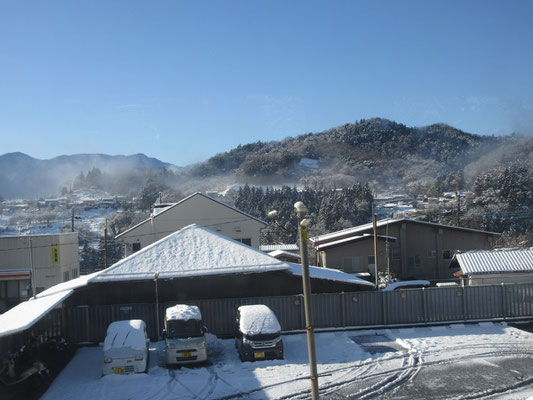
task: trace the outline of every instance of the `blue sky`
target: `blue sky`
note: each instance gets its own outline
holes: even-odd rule
[[[113,1],[48,1],[0,0],[0,154],[20,151],[42,160],[64,154],[88,153],[127,154],[143,153],[177,165],[188,165],[247,142],[276,140],[309,132],[316,132],[364,118],[384,117],[412,127],[444,122],[474,134],[533,133],[533,1],[292,1]]]

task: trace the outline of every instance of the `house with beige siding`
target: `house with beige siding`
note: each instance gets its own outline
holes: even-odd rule
[[[495,240],[499,237],[498,233],[407,219],[385,219],[377,222],[378,272],[384,272],[388,270],[401,280],[414,279],[424,279],[435,281],[455,278],[452,272],[448,267],[453,256],[457,250],[484,250],[491,249]],[[374,243],[373,224],[371,223],[340,231],[309,238],[316,251],[318,266],[337,269],[350,273],[369,273],[374,274]]]
[[[149,218],[116,236],[116,239],[124,244],[125,256],[129,256],[139,250],[191,224],[198,224],[225,236],[258,249],[260,245],[260,230],[266,227],[267,223],[238,209],[204,194],[198,192],[187,197],[178,202],[153,212]]]
[[[0,313],[25,300],[31,296],[33,283],[35,293],[39,293],[51,287],[79,276],[79,253],[78,232],[71,233],[18,236],[6,236],[0,237]]]

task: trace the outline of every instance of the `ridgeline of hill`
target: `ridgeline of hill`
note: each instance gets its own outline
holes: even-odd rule
[[[9,198],[55,196],[67,189],[79,187],[96,187],[114,194],[137,195],[142,187],[148,185],[165,185],[185,194],[197,191],[221,191],[233,184],[278,185],[302,185],[310,187],[345,187],[368,182],[373,189],[386,190],[396,189],[416,193],[438,179],[435,191],[450,187],[456,190],[457,182],[470,181],[491,168],[524,162],[529,166],[533,165],[533,139],[514,136],[493,137],[466,133],[445,124],[436,124],[424,127],[410,127],[384,119],[375,118],[344,125],[318,133],[309,133],[280,141],[260,142],[241,145],[227,152],[218,154],[203,162],[182,168],[139,154],[131,156],[111,156],[100,154],[83,154],[57,157],[50,160],[38,160],[21,153],[11,153],[0,156],[0,197]]]
[[[322,184],[334,182],[340,186],[361,182],[372,182],[381,187],[404,185],[415,182],[422,183],[438,175],[461,169],[508,141],[508,137],[497,137],[469,134],[444,124],[436,124],[420,128],[410,127],[384,119],[375,118],[341,126],[319,133],[302,135],[280,141],[258,142],[240,146],[228,152],[218,154],[204,162],[192,166],[189,171],[192,177],[209,177],[234,173],[238,181],[255,184],[293,183]],[[303,159],[316,160],[314,165],[300,161]]]

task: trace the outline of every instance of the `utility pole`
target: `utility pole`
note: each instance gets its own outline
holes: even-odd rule
[[[311,298],[311,285],[309,271],[307,248],[307,226],[310,221],[304,217],[307,212],[307,208],[303,202],[299,201],[294,204],[298,217],[299,236],[301,257],[302,261],[302,274],[304,297],[304,305],[306,322],[306,326],[308,350],[310,369],[311,388],[313,400],[319,400],[319,390],[317,368],[316,361],[315,342],[312,313]]]
[[[156,322],[157,338],[160,339],[160,328],[159,307],[159,301],[158,288],[158,284],[159,272],[156,272],[154,276],[155,289],[156,311]]]
[[[375,286],[377,290],[378,288],[378,255],[377,234],[377,227],[376,214],[373,214],[373,222],[374,242],[374,264],[375,282]]]
[[[72,207],[72,214],[71,227],[71,231],[74,232],[74,207]]]
[[[460,194],[457,190],[456,192],[457,204],[457,226],[460,226],[460,211],[461,213],[460,206]]]
[[[104,268],[106,268],[108,267],[108,263],[107,258],[108,257],[107,250],[107,218],[105,219],[104,238]]]
[[[33,250],[32,239],[33,238],[29,237],[30,249],[30,262],[31,268],[30,277],[31,293],[31,297],[35,297],[36,293],[35,282],[35,276],[33,254]]]

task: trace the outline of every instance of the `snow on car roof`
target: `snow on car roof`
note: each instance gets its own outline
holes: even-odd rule
[[[128,347],[137,350],[143,350],[146,346],[146,338],[144,333],[145,325],[145,321],[136,319],[138,320],[125,320],[112,322],[107,329],[107,334],[104,343],[104,351],[116,348]]]
[[[179,304],[172,307],[166,308],[166,316],[167,320],[180,320],[187,321],[192,319],[195,320],[201,320],[202,318],[201,313],[198,307],[189,305]]]
[[[240,331],[246,335],[250,335],[279,333],[281,331],[281,327],[274,313],[265,305],[246,305],[239,307],[240,318],[239,325]]]

